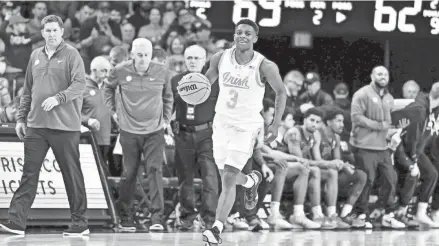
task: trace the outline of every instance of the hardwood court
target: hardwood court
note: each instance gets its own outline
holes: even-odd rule
[[[219,246],[253,246],[257,245],[276,246],[288,246],[292,245],[297,246],[367,246],[371,245],[390,246],[435,246],[439,245],[439,230],[431,230],[429,231],[375,231],[371,232],[359,231],[315,231],[293,232],[264,232],[260,233],[246,232],[232,232],[223,234],[223,243]],[[0,246],[119,246],[136,246],[140,245],[155,246],[193,246],[202,245],[200,233],[190,233],[145,233],[125,234],[103,233],[93,233],[90,237],[78,238],[64,238],[59,233],[53,234],[29,234],[24,237],[11,236],[0,234]]]

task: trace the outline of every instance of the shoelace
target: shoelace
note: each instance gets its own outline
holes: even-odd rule
[[[218,229],[214,229],[213,231],[212,229],[212,233],[215,238],[218,242],[218,244],[222,244],[222,240],[220,236],[219,230]]]

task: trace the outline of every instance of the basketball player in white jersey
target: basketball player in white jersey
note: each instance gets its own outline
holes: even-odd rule
[[[263,119],[261,113],[263,108],[262,103],[265,91],[265,84],[268,82],[276,93],[275,116],[273,122],[267,129],[265,142],[271,142],[276,139],[281,121],[281,117],[284,111],[286,99],[286,92],[277,65],[259,53],[253,50],[253,44],[257,42],[259,27],[252,21],[245,19],[238,22],[235,28],[234,40],[236,47],[217,53],[211,59],[206,76],[212,84],[219,78],[220,90],[215,110],[216,114],[213,123],[213,154],[222,177],[222,188],[216,212],[216,220],[211,228],[203,232],[203,241],[208,245],[221,243],[220,235],[223,230],[224,224],[234,203],[236,194],[236,185],[241,185],[246,188],[245,197],[245,209],[253,209],[258,202],[257,189],[262,177],[259,172],[255,171],[246,176],[240,172],[252,154],[256,139],[263,125]]]

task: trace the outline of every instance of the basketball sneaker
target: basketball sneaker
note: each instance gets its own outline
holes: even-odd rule
[[[164,228],[162,224],[156,223],[157,224],[153,224],[149,227],[149,231],[155,232],[159,232],[164,231]]]
[[[315,217],[314,216],[313,221],[321,225],[320,229],[325,230],[331,230],[336,228],[337,226],[337,221],[327,217],[323,216],[318,216],[320,217]]]
[[[328,220],[333,221],[335,221],[336,227],[336,229],[339,229],[344,230],[349,229],[351,228],[350,224],[347,223],[342,220],[338,215],[339,214],[334,214],[328,218]]]
[[[9,221],[7,221],[0,223],[0,231],[2,232],[19,235],[24,235],[25,233],[25,229],[8,220]]]
[[[253,231],[268,230],[270,229],[270,227],[268,223],[256,216],[256,217],[252,219],[249,222],[247,219],[247,222],[249,226],[249,230]]]
[[[76,237],[87,236],[91,233],[90,232],[87,226],[75,225],[70,225],[68,229],[63,232],[63,236],[72,237]]]
[[[257,193],[259,185],[260,184],[262,180],[262,176],[260,172],[256,171],[253,171],[247,176],[253,179],[255,184],[250,188],[245,188],[245,195],[244,199],[245,207],[248,210],[255,208],[258,202],[258,193]]]
[[[365,214],[357,215],[357,214],[352,212],[346,216],[341,218],[344,222],[348,224],[353,228],[365,228],[366,220],[366,216]]]
[[[293,226],[294,229],[304,228],[305,229],[319,229],[321,228],[321,224],[315,222],[307,218],[305,214],[301,214],[303,215],[291,215],[289,219],[289,221]]]
[[[406,226],[405,224],[401,222],[396,219],[395,218],[393,213],[388,213],[383,216],[382,219],[381,223],[383,227],[385,227],[395,229],[401,229],[406,228]]]
[[[274,215],[272,214],[268,217],[267,222],[276,230],[290,230],[294,228],[294,226],[284,219],[279,215]]]
[[[136,232],[136,227],[135,227],[133,219],[129,218],[121,218],[121,222],[119,223],[118,228],[121,232]]]
[[[212,229],[208,229],[206,230],[202,233],[203,237],[203,242],[207,243],[205,245],[217,244],[221,244],[222,243],[222,239],[220,237],[220,232],[218,228],[219,227],[213,226]]]
[[[239,212],[233,214],[228,217],[226,221],[228,225],[227,224],[227,229],[238,230],[249,230],[249,226],[245,219],[241,217],[240,216]]]

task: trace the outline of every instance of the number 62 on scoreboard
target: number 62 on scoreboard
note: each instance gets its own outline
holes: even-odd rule
[[[391,6],[384,6],[384,0],[375,0],[374,28],[378,31],[383,32],[392,32],[398,28],[401,32],[408,33],[416,33],[416,26],[413,24],[407,22],[407,16],[415,16],[422,11],[422,0],[414,0],[414,5],[411,7],[405,7],[398,12]],[[383,22],[383,16],[388,15],[388,22],[386,23]]]

